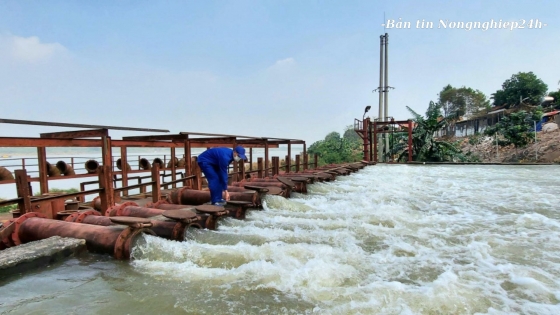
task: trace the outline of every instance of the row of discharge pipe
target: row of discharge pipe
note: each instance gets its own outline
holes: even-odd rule
[[[76,175],[74,168],[69,164],[64,161],[59,161],[55,164],[51,164],[50,162],[46,162],[46,171],[48,176],[50,177],[69,176]],[[158,164],[161,170],[164,168],[164,161],[159,158],[155,158],[151,163],[145,158],[141,158],[139,161],[139,168],[143,170],[151,170],[153,164]],[[91,174],[95,174],[100,165],[96,160],[89,160],[84,163],[84,167],[87,173]],[[13,180],[14,176],[6,167],[0,166],[0,181],[7,180]],[[185,160],[176,158],[175,159],[174,167],[179,168],[185,166]],[[116,162],[116,167],[120,170],[122,170],[122,165],[120,157]],[[172,164],[170,160],[167,165],[167,168],[172,168]],[[131,170],[130,164],[127,163],[127,171]]]
[[[353,163],[341,165],[328,165],[320,168],[297,173],[287,173],[270,178],[253,178],[234,183],[228,187],[231,200],[223,207],[206,204],[210,201],[210,192],[206,190],[195,190],[185,187],[166,191],[166,198],[154,203],[150,198],[126,200],[103,211],[99,197],[92,201],[92,209],[83,211],[67,212],[63,220],[48,219],[40,213],[31,212],[5,222],[0,230],[0,249],[6,248],[55,236],[85,239],[88,251],[112,255],[118,259],[129,259],[132,248],[142,234],[149,234],[176,241],[184,241],[190,228],[215,230],[219,219],[225,217],[244,220],[247,209],[261,209],[264,195],[276,195],[288,198],[292,192],[306,193],[308,183],[334,180],[339,175],[347,175],[364,167],[365,163]]]

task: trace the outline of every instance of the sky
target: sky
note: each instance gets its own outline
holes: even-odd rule
[[[560,87],[560,30],[559,23],[560,1],[519,0],[513,1],[325,1],[304,0],[264,1],[0,1],[0,118],[163,129],[176,133],[184,131],[301,139],[311,144],[332,131],[342,132],[358,118],[362,119],[365,105],[373,106],[368,115],[377,116],[378,94],[373,92],[379,85],[379,35],[389,34],[389,87],[389,116],[403,120],[411,117],[406,106],[422,114],[445,85],[465,86],[480,90],[488,96],[501,88],[501,84],[515,73],[532,71],[554,91]],[[69,130],[61,128],[0,124],[0,136],[37,137],[39,133]],[[446,22],[516,22],[525,28],[497,27],[489,29],[441,28],[440,20]],[[154,133],[110,131],[113,138]],[[434,28],[417,28],[416,20],[433,21]],[[397,29],[392,21],[411,22],[411,27]]]

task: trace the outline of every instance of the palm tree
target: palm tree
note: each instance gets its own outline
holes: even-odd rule
[[[462,154],[460,149],[454,144],[446,141],[436,140],[435,137],[436,132],[447,126],[450,120],[450,117],[442,117],[441,112],[441,105],[431,101],[426,112],[426,117],[424,117],[407,106],[408,111],[413,115],[416,126],[413,131],[412,139],[413,161],[437,162],[461,160],[466,160]],[[408,150],[405,137],[401,137],[397,145],[394,146],[393,151],[395,154],[400,151],[399,161],[404,161],[408,154]]]

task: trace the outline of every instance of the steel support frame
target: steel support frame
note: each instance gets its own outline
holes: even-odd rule
[[[399,121],[391,119],[393,120],[383,122],[375,121],[372,123],[370,123],[372,131],[373,132],[369,134],[372,136],[371,140],[373,143],[373,152],[370,153],[370,157],[372,157],[374,162],[378,164],[377,143],[377,134],[391,133],[388,131],[383,131],[381,128],[385,126],[392,125],[406,125],[408,130],[408,143],[407,141],[408,149],[408,162],[412,162],[412,146],[413,148],[412,139],[412,132],[413,124],[412,120],[403,120]]]

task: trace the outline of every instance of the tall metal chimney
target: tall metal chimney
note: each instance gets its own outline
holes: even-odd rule
[[[383,121],[384,114],[383,107],[383,95],[384,85],[383,76],[384,66],[383,62],[384,56],[384,36],[380,34],[380,58],[379,79],[379,89],[378,87],[379,95],[379,110],[378,117],[379,121]]]
[[[384,96],[384,121],[387,121],[389,116],[388,107],[388,94],[389,90],[388,73],[388,33],[385,33],[385,55],[384,53],[385,60],[384,65],[385,69],[384,74],[384,93],[386,93]]]

